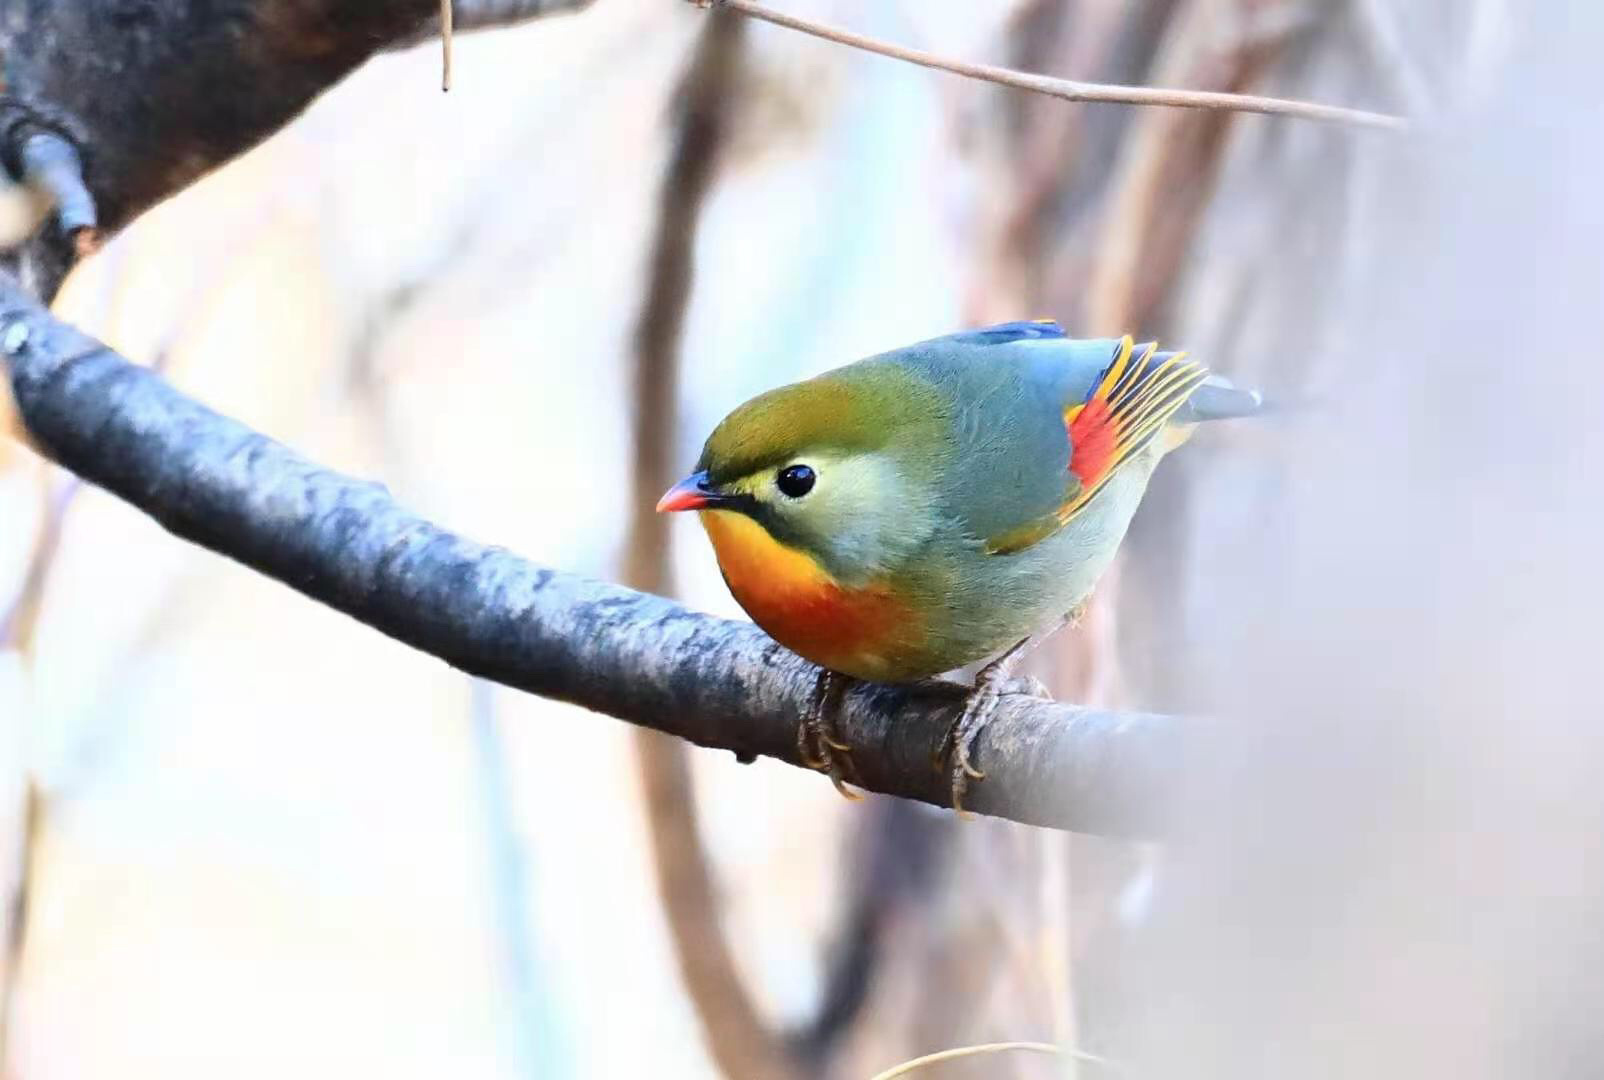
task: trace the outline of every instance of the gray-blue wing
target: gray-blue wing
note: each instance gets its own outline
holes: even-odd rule
[[[942,486],[946,508],[978,543],[1048,517],[1074,495],[1080,483],[1069,468],[1071,448],[1064,411],[1083,400],[1118,353],[1121,343],[1112,339],[1070,339],[1053,323],[1015,323],[945,336],[897,350],[875,360],[894,360],[937,386],[954,405],[952,461]]]

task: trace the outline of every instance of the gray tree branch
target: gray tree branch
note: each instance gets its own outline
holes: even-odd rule
[[[761,755],[797,764],[796,726],[813,690],[815,670],[750,625],[699,615],[664,599],[554,571],[450,533],[398,505],[381,485],[340,475],[201,405],[48,312],[12,279],[0,276],[0,352],[21,416],[39,447],[60,464],[147,513],[176,535],[234,559],[470,674],[637,723],[748,759]],[[1029,823],[1120,836],[1151,835],[1162,817],[1158,794],[1175,787],[1182,731],[1178,721],[1153,715],[1116,714],[1011,695],[979,742],[979,760],[989,775],[972,793],[972,809]],[[936,682],[912,687],[862,687],[850,694],[840,730],[853,743],[854,782],[872,790],[946,806],[950,792],[932,757],[962,701],[962,687]],[[551,768],[587,768],[584,762],[564,760],[560,731],[552,733]]]

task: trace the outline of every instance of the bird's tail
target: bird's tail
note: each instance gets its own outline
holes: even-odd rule
[[[1188,399],[1170,419],[1171,424],[1188,425],[1200,422],[1254,416],[1267,410],[1263,394],[1256,390],[1239,387],[1223,376],[1211,373],[1192,393]]]

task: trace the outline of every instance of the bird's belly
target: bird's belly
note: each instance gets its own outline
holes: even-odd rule
[[[730,582],[732,594],[758,625],[782,645],[817,664],[858,678],[893,681],[901,677],[912,644],[913,615],[888,590],[877,588],[850,590],[829,586],[808,593],[776,590],[761,585],[743,587]]]
[[[933,622],[947,670],[995,655],[1028,637],[1051,631],[1078,605],[1087,599],[1113,560],[1144,489],[1151,469],[1151,458],[1129,462],[1089,506],[1055,534],[1030,547],[1012,554],[990,554],[977,545],[947,551],[947,617]]]
[[[701,515],[726,582],[737,602],[763,630],[785,647],[822,666],[859,678],[888,682],[916,676],[925,672],[908,673],[909,660],[920,652],[924,622],[889,582],[872,582],[858,587],[839,584],[808,555],[775,542],[766,531],[745,516],[726,511],[707,511]]]

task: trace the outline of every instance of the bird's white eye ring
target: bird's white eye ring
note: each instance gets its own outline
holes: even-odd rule
[[[817,477],[815,472],[810,466],[803,464],[793,464],[780,470],[776,477],[776,485],[782,494],[793,499],[800,499],[809,493],[814,487]]]

